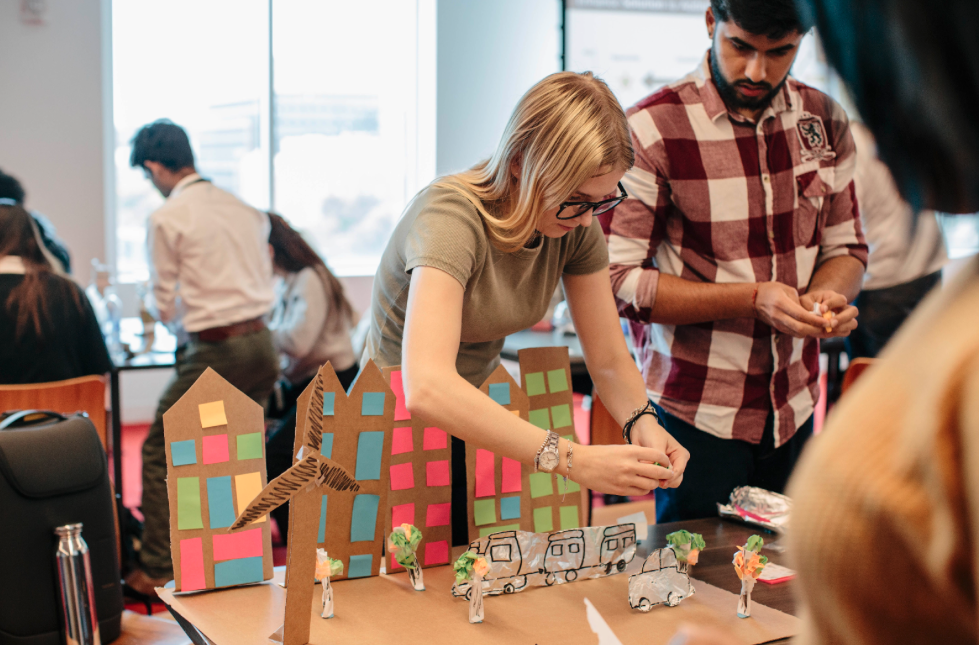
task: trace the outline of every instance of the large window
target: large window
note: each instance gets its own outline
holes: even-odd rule
[[[113,0],[113,81],[116,142],[116,264],[122,281],[146,278],[145,227],[148,216],[163,200],[139,170],[129,168],[130,140],[140,126],[159,118],[169,118],[188,130],[201,174],[257,208],[279,212],[299,228],[340,275],[372,275],[392,229],[409,198],[434,177],[434,0],[171,0],[164,6],[139,0]]]

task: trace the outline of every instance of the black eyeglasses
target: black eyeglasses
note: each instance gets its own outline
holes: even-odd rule
[[[614,197],[596,202],[578,201],[570,201],[561,203],[556,217],[560,220],[569,220],[583,215],[590,210],[597,216],[610,210],[615,207],[628,197],[628,195],[620,181],[617,185],[620,194]],[[563,215],[564,211],[570,208],[571,214],[567,215]]]

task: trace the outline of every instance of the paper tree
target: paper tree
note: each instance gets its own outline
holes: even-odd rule
[[[326,550],[319,548],[316,551],[316,566],[315,573],[316,579],[320,581],[322,588],[322,601],[321,618],[332,618],[334,614],[333,592],[330,577],[337,575],[341,575],[343,570],[343,562],[329,557]]]
[[[705,547],[705,542],[701,534],[693,533],[685,530],[681,530],[669,534],[665,537],[667,542],[676,554],[679,571],[684,574],[689,574],[689,567],[697,564],[699,558],[699,554]]]
[[[569,357],[567,347],[545,347],[519,350],[518,355],[523,389],[529,397],[529,421],[540,428],[552,430],[568,441],[576,441],[573,417],[573,398]],[[587,495],[576,482],[551,474],[540,472],[529,474],[534,533],[548,532],[559,528],[565,530],[581,527],[580,514],[583,499],[587,499]],[[561,461],[565,461],[565,454],[562,449]]]
[[[490,571],[486,559],[477,555],[471,551],[465,551],[454,564],[457,585],[466,582],[470,590],[467,594],[469,601],[469,623],[474,624],[483,622],[484,618],[483,589],[483,577]]]
[[[468,520],[468,533],[470,541],[501,531],[512,530],[534,531],[530,473],[532,469],[515,460],[495,454],[491,451],[466,443],[466,452]],[[502,365],[497,367],[479,389],[495,402],[523,420],[528,420],[529,399]],[[542,481],[551,482],[553,476],[547,475]],[[545,513],[550,521],[550,509]]]
[[[759,554],[764,542],[760,536],[754,535],[747,540],[746,545],[739,547],[734,556],[733,563],[737,574],[742,583],[738,604],[738,618],[745,618],[751,616],[751,594],[756,580],[761,574],[764,567],[768,563],[768,558]]]
[[[248,504],[231,526],[230,531],[236,531],[264,517],[270,511],[291,499],[291,526],[287,557],[287,570],[290,582],[286,597],[285,620],[282,630],[270,636],[272,641],[280,641],[287,645],[304,645],[309,642],[310,612],[316,568],[316,552],[315,539],[323,488],[339,492],[358,492],[361,488],[345,468],[322,454],[322,431],[316,414],[312,414],[307,410],[303,444],[299,460],[289,469],[263,489],[259,495]],[[328,363],[318,373],[313,382],[309,405],[314,411],[323,409],[324,393],[324,372],[337,377]]]
[[[273,573],[270,522],[262,515],[249,531],[229,535],[226,530],[233,523],[236,516],[265,486],[267,477],[264,449],[264,415],[263,408],[208,367],[195,383],[163,416],[170,515],[170,538],[176,592],[187,592],[261,582],[272,578]]]
[[[390,535],[394,527],[408,524],[424,528],[421,541],[417,546],[418,559],[422,567],[450,564],[451,522],[451,439],[444,430],[429,425],[416,415],[412,416],[406,406],[400,366],[383,368],[384,377],[394,395],[395,401],[392,442],[390,448],[390,484],[385,521],[385,533]],[[391,555],[388,572],[401,571],[403,566]]]
[[[417,548],[422,539],[422,533],[415,527],[409,524],[403,524],[393,529],[389,537],[388,546],[390,552],[399,565],[407,570],[410,582],[416,591],[425,591],[421,566],[416,553]]]

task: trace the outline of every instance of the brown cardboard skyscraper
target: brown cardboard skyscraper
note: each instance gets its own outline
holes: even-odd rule
[[[285,621],[282,629],[270,636],[270,640],[290,645],[305,645],[309,640],[312,601],[316,556],[316,532],[320,514],[321,500],[325,498],[324,489],[332,490],[335,502],[362,489],[343,466],[323,455],[324,447],[322,422],[326,387],[339,387],[339,382],[329,362],[319,372],[303,396],[306,412],[302,429],[302,445],[296,461],[292,467],[268,485],[239,515],[230,530],[235,531],[257,521],[282,503],[290,501],[291,528],[287,560],[287,571],[292,581],[286,597]],[[341,543],[344,526],[332,527],[329,543]]]
[[[176,592],[186,592],[256,583],[271,579],[273,574],[270,522],[263,515],[249,531],[228,535],[227,530],[235,518],[266,484],[266,468],[264,448],[264,414],[262,408],[209,367],[193,385],[163,416],[170,515],[170,537]]]
[[[423,537],[417,549],[418,559],[423,567],[449,564],[451,539],[451,438],[444,430],[430,425],[416,415],[411,415],[406,406],[400,366],[383,368],[384,376],[395,396],[394,426],[390,454],[390,487],[385,518],[385,533],[390,534],[393,527],[406,523],[416,526],[421,530]],[[405,571],[392,554],[387,563],[388,572]]]

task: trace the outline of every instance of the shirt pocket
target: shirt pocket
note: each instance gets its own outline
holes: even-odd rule
[[[821,243],[823,218],[823,207],[825,199],[831,194],[831,187],[823,180],[818,171],[814,170],[796,175],[797,195],[797,202],[794,217],[794,243],[796,247],[810,247],[817,246]]]

